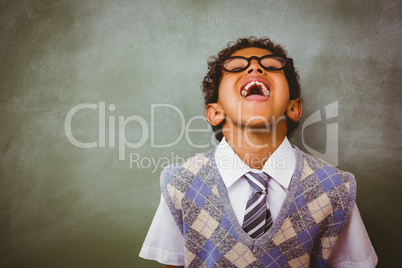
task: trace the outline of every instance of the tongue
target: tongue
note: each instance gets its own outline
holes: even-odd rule
[[[268,98],[266,97],[261,95],[255,94],[251,95],[248,96],[244,98],[246,99],[249,100],[265,100]]]

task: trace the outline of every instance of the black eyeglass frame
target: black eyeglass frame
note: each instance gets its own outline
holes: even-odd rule
[[[235,56],[227,58],[223,63],[218,65],[224,70],[224,71],[232,73],[241,72],[245,70],[250,66],[251,62],[253,59],[257,60],[259,64],[264,70],[271,71],[276,71],[283,70],[289,62],[292,66],[293,64],[293,59],[291,58],[285,58],[275,55],[270,54],[272,55],[265,55],[261,57],[253,56],[248,58],[241,56]],[[229,60],[231,59],[235,59],[237,58],[244,59],[248,61],[248,63],[244,68],[232,70],[229,70],[224,67],[224,63]],[[261,64],[261,60],[265,58],[274,58],[279,59],[284,62],[283,66],[280,68],[278,68],[266,67]]]

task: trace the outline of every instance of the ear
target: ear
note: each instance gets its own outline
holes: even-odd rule
[[[294,100],[290,100],[287,108],[286,115],[287,117],[296,122],[298,122],[302,114],[302,103],[300,98],[298,98]]]
[[[216,126],[220,124],[225,118],[225,113],[224,113],[222,108],[221,107],[218,103],[211,103],[206,106],[206,110],[205,111],[207,120],[212,126]]]

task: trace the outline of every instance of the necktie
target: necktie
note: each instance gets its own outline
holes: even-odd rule
[[[268,205],[267,204],[267,191],[268,181],[271,177],[265,173],[257,173],[249,172],[244,175],[251,187],[252,187],[253,191],[247,203],[243,225],[242,227],[246,233],[247,233],[253,238],[257,238],[264,234],[272,225],[272,220]]]

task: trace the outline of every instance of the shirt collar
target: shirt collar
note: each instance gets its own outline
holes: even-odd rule
[[[222,141],[218,144],[215,154],[215,161],[221,176],[227,188],[228,188],[246,173],[250,171],[257,172],[265,172],[269,175],[283,187],[287,190],[296,166],[296,156],[294,150],[286,136],[280,145],[269,158],[264,165],[263,170],[258,170],[252,169],[239,158],[223,136]]]

